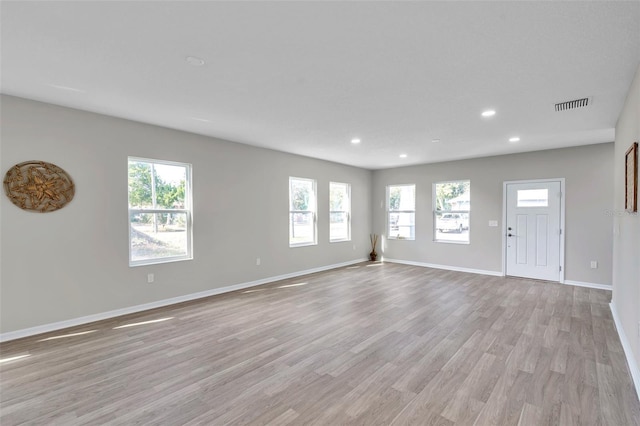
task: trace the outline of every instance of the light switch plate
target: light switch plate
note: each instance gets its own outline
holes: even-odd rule
[[[490,220],[489,223],[489,227],[497,227],[498,225],[498,221],[496,220]]]

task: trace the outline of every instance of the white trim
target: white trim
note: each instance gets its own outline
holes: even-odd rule
[[[436,229],[437,221],[437,191],[436,186],[440,184],[467,182],[469,183],[469,198],[471,193],[471,179],[452,180],[450,181],[432,182],[432,225],[433,241],[434,243],[457,244],[470,244],[470,225],[471,219],[470,204],[467,210],[461,210],[441,211],[440,214],[451,213],[456,213],[467,214],[468,228],[467,226],[468,234],[468,239],[460,241],[443,239],[437,239],[437,227]]]
[[[193,260],[193,204],[192,181],[192,164],[173,161],[135,157],[127,157],[127,171],[131,162],[145,163],[150,164],[153,171],[156,164],[178,167],[183,167],[185,170],[185,205],[183,209],[159,209],[155,208],[147,209],[132,209],[128,202],[128,257],[129,267],[146,266],[179,261]],[[186,243],[187,253],[183,255],[140,260],[132,261],[131,238],[132,229],[131,220],[132,214],[148,213],[152,214],[166,212],[182,213],[186,214],[186,235],[187,239]],[[155,173],[152,171],[152,195],[154,207],[156,204],[155,181]],[[127,193],[129,198],[129,190],[127,187]]]
[[[491,271],[460,267],[446,265],[442,265],[420,262],[411,261],[395,259],[388,259],[384,258],[382,262],[396,263],[430,268],[448,270],[453,271],[462,272],[485,275],[496,276],[500,277],[504,275],[499,271]]]
[[[388,259],[384,258],[382,262],[396,263],[424,267],[461,272],[502,277],[504,276],[502,272],[498,271],[491,271],[445,265],[432,264],[428,263],[403,260],[393,259]],[[565,280],[563,284],[568,285],[591,288],[611,291],[613,286],[609,285],[569,280]]]
[[[330,215],[329,223],[331,226],[331,213],[345,213],[347,218],[347,236],[344,238],[339,238],[331,239],[331,229],[329,233],[330,235],[329,241],[330,243],[347,241],[351,241],[351,184],[349,183],[329,181],[329,192],[330,196],[329,199],[331,200],[331,185],[341,185],[345,187],[346,191],[347,201],[347,205],[345,210],[331,210],[331,201],[329,203],[329,217]]]
[[[319,244],[316,242],[307,242],[303,243],[290,244],[289,247],[290,248],[302,247],[311,246],[316,246]]]
[[[565,217],[566,219],[566,191],[565,178],[560,178],[561,189],[560,210],[560,228],[561,232],[560,245],[560,264],[561,268],[559,282],[561,283],[565,283],[565,273],[566,269],[565,260],[565,250],[566,228]]]
[[[507,190],[507,183],[506,180],[503,184],[502,223],[501,244],[501,270],[502,276],[506,276],[506,241],[507,227],[506,223],[507,219],[507,198],[506,194]]]
[[[570,280],[565,280],[563,284],[568,285],[583,287],[598,289],[612,291],[612,287],[611,285],[595,283],[585,282]]]
[[[4,342],[21,338],[76,326],[120,316],[175,304],[230,292],[286,279],[343,267],[367,261],[369,259],[364,258],[285,274],[213,289],[162,300],[81,317],[4,333],[0,334],[0,342]]]
[[[636,391],[636,396],[640,402],[640,367],[635,360],[631,347],[631,344],[626,335],[622,327],[621,322],[614,304],[610,303],[609,305],[616,328],[624,351],[629,369]]]
[[[386,207],[385,230],[386,239],[389,240],[415,241],[415,235],[416,229],[415,218],[417,202],[417,183],[409,183],[407,184],[390,184],[385,187],[385,193],[386,199],[385,203]],[[391,236],[389,233],[390,227],[390,223],[389,219],[392,212],[390,209],[390,187],[413,187],[414,197],[414,210],[394,210],[393,213],[413,213],[414,217],[413,234],[414,234],[413,238],[399,237]]]
[[[318,211],[318,188],[316,179],[291,176],[289,176],[289,184],[288,182],[289,194],[289,247],[291,248],[309,246],[313,246],[318,244],[318,217],[317,219]],[[292,214],[296,213],[311,213],[313,222],[313,241],[308,241],[297,243],[292,243],[291,240],[294,227]],[[313,195],[310,199],[310,202],[312,209],[308,210],[291,210],[292,206],[292,180],[311,182]]]
[[[566,207],[565,202],[566,198],[565,189],[565,178],[550,178],[548,179],[516,180],[517,181],[503,181],[503,188],[502,235],[502,272],[501,276],[506,276],[506,236],[507,232],[506,228],[507,216],[507,184],[514,184],[536,183],[549,182],[560,182],[561,199],[560,202],[560,228],[562,232],[560,240],[560,257],[559,261],[561,269],[559,277],[559,283],[564,284],[565,282],[565,273],[566,269],[565,264],[565,240],[566,234],[565,217]]]
[[[452,244],[465,245],[469,245],[470,243],[470,241],[465,241],[445,240],[435,240],[435,239],[431,241],[434,243]]]

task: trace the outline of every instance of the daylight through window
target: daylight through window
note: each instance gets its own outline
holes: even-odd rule
[[[388,239],[400,239],[415,240],[415,184],[409,185],[392,185],[387,187],[388,231]]]
[[[548,189],[530,189],[526,190],[517,190],[517,207],[548,207],[548,197],[549,199]]]
[[[191,165],[187,164],[147,159],[129,158],[128,165],[129,233],[129,265],[134,266],[182,260],[192,259],[191,228]]]
[[[350,198],[350,185],[345,183],[330,182],[330,241],[333,242],[350,240],[350,209],[351,205]]]
[[[433,208],[434,222],[434,241],[447,242],[468,243],[470,231],[470,180],[463,181],[455,181],[436,183],[433,186],[433,196],[434,204]]]
[[[290,209],[289,228],[290,236],[289,241],[291,247],[316,244],[316,181],[311,179],[289,177],[289,199]]]

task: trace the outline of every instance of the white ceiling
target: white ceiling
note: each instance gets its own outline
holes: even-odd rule
[[[135,2],[1,2],[2,44],[1,89],[4,93],[371,169],[613,141],[615,123],[640,60],[640,2]],[[554,103],[591,96],[594,104],[583,109],[555,113]],[[203,67],[190,66],[184,58],[191,55],[207,61]],[[480,113],[490,107],[498,112],[492,119],[481,118]],[[509,136],[521,136],[519,143],[508,143]],[[349,142],[356,136],[363,141],[357,146]]]

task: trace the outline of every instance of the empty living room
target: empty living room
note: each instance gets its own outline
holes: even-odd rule
[[[389,425],[488,426],[589,425],[640,426],[640,227],[638,177],[640,130],[640,1],[509,2],[397,1],[47,1],[0,1],[0,251],[0,425]]]

